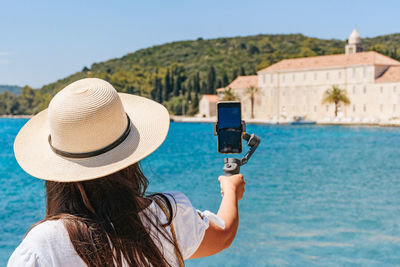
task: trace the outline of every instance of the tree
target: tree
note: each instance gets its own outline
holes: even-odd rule
[[[208,85],[207,83],[208,89],[208,93],[213,94],[215,89],[216,89],[216,73],[215,69],[213,65],[212,64],[209,70],[207,78],[208,78]]]
[[[21,114],[32,114],[34,106],[33,105],[35,97],[35,92],[32,88],[28,86],[24,86],[20,95],[18,96],[19,110],[18,112]]]
[[[223,86],[225,87],[226,86],[230,83],[229,78],[227,73],[225,72],[223,75]]]
[[[194,77],[194,90],[196,93],[200,93],[200,75],[198,71]]]
[[[254,118],[254,98],[257,93],[258,95],[259,89],[258,87],[251,86],[246,90],[246,94],[250,97],[251,105],[251,118]]]
[[[237,78],[238,74],[238,70],[236,69],[234,69],[233,74],[232,80],[235,80],[233,79]]]
[[[245,68],[242,66],[241,65],[240,74],[241,76],[245,76],[246,74]]]
[[[217,84],[216,88],[222,88],[223,87],[223,83],[221,79],[219,79],[217,80]]]
[[[191,92],[191,87],[189,87],[187,94],[187,99],[186,99],[188,103],[190,103],[192,99]]]
[[[3,114],[11,115],[15,115],[19,114],[19,104],[17,96],[7,90],[4,93],[0,94],[0,113]]]
[[[335,117],[337,117],[338,110],[338,106],[341,102],[345,105],[350,105],[350,99],[348,98],[346,90],[342,89],[335,85],[334,84],[331,88],[326,90],[323,97],[322,104],[331,103],[335,104]]]
[[[164,101],[168,101],[169,100],[169,96],[172,91],[171,81],[170,70],[168,69],[164,79],[164,95],[163,97]]]
[[[234,101],[238,99],[234,92],[233,92],[231,88],[227,88],[225,91],[224,89],[222,101]]]
[[[197,92],[196,91],[195,96],[193,100],[192,106],[197,109],[199,104],[199,96]]]

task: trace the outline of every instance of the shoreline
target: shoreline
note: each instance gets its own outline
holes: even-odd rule
[[[377,122],[373,123],[369,122],[364,123],[360,122],[355,123],[349,122],[317,122],[313,125],[324,126],[355,126],[372,127],[370,126],[377,127],[400,127],[400,120],[395,122]],[[195,117],[181,116],[171,115],[170,118],[171,122],[192,123],[216,123],[216,117],[201,118],[203,117]],[[286,125],[290,124],[286,121],[280,122],[272,122],[267,120],[253,119],[245,119],[246,124],[271,125]],[[0,115],[0,118],[13,119],[29,119],[33,117],[33,115]]]
[[[32,115],[0,115],[0,118],[17,118],[15,119],[20,118],[31,118],[34,116]]]
[[[400,127],[400,120],[395,122],[373,122],[375,123],[367,122],[363,123],[363,122],[318,122],[312,125],[323,126],[348,126],[379,127]],[[180,116],[170,115],[171,122],[192,123],[216,123],[216,117],[210,117],[206,118],[194,117]],[[272,122],[267,120],[253,119],[245,119],[246,124],[270,125],[289,125],[289,122],[285,121],[281,122]]]

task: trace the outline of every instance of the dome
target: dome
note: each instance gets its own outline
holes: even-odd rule
[[[354,29],[349,37],[348,42],[348,44],[359,44],[361,43],[361,39],[360,35],[356,29]]]

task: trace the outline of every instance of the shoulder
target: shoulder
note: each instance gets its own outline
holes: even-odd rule
[[[180,209],[193,208],[191,201],[189,199],[184,193],[175,191],[167,191],[165,192],[161,193],[167,197],[172,206],[175,206],[176,209]],[[173,210],[176,211],[177,213],[177,210]]]
[[[47,239],[51,239],[54,235],[60,236],[60,234],[67,234],[67,232],[63,224],[62,220],[47,220],[34,226],[28,233],[25,238],[27,240],[33,240],[38,241]]]
[[[61,220],[47,220],[33,227],[27,234],[19,246],[18,246],[9,259],[8,266],[53,266],[60,262],[62,262],[63,258],[70,256],[76,256],[76,253],[70,241],[68,233]]]

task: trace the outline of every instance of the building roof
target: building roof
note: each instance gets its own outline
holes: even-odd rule
[[[391,66],[379,77],[376,80],[376,82],[399,82],[400,80],[400,66]]]
[[[211,103],[215,103],[219,101],[218,95],[204,94],[203,97],[206,98],[207,101]]]
[[[337,66],[360,65],[367,65],[371,64],[376,65],[388,65],[399,66],[400,62],[388,57],[374,51],[369,51],[367,52],[362,52],[351,54],[344,54],[330,55],[311,57],[304,58],[286,59],[279,62],[259,71],[259,73],[267,72],[284,71],[294,70],[309,69],[315,69],[331,67]]]
[[[250,86],[257,87],[258,85],[258,76],[256,75],[251,75],[247,76],[239,76],[230,83],[226,88],[239,89],[246,89],[252,87]]]

